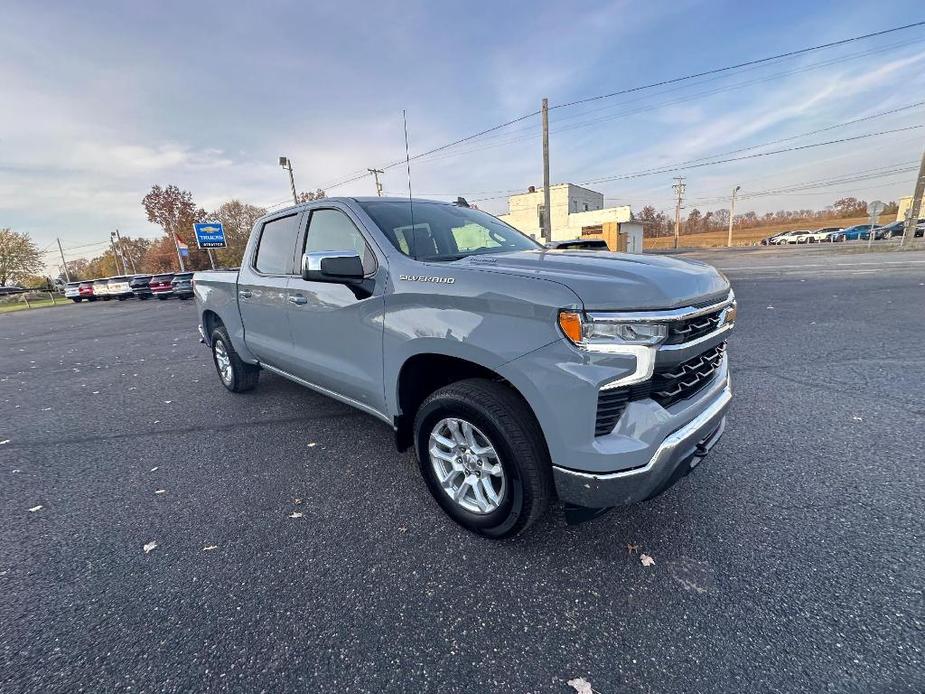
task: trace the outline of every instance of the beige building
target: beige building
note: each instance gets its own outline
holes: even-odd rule
[[[913,198],[912,196],[899,198],[898,205],[898,209],[896,221],[904,221],[907,210],[911,207]],[[925,205],[920,205],[917,217],[917,219],[922,219],[925,215]]]
[[[630,206],[604,208],[604,197],[601,193],[569,183],[550,185],[550,196],[552,240],[568,240],[586,236],[601,236],[603,228],[630,222],[632,215]],[[525,193],[509,196],[509,214],[499,215],[502,220],[527,234],[540,238],[545,207],[543,189],[531,186]]]

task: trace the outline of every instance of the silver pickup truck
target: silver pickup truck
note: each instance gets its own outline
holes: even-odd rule
[[[722,434],[731,394],[725,343],[735,319],[736,303],[727,278],[707,264],[671,258],[574,250],[550,250],[492,216],[467,206],[422,200],[379,198],[328,198],[266,215],[255,225],[238,272],[196,272],[194,289],[202,337],[211,350],[221,384],[236,394],[254,388],[261,370],[277,374],[371,414],[392,426],[399,451],[414,447],[422,476],[437,503],[460,525],[493,539],[517,535],[537,519],[556,496],[563,502],[567,522],[581,522],[609,508],[648,499],[662,492],[697,465]]]

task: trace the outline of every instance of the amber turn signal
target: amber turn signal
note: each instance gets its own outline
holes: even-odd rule
[[[573,342],[577,344],[582,341],[582,320],[580,312],[570,311],[560,311],[558,318],[559,325],[565,336]]]

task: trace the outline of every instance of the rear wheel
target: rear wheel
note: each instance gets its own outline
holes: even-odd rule
[[[238,393],[251,390],[257,385],[260,368],[242,361],[234,349],[224,326],[220,326],[212,332],[211,341],[213,358],[220,380],[225,387],[232,392]]]
[[[498,539],[514,536],[522,532],[541,516],[553,495],[551,465],[541,430],[527,404],[507,385],[483,379],[470,379],[451,384],[433,393],[420,407],[415,418],[415,442],[419,467],[433,497],[451,518],[467,529],[487,537]]]
[[[81,298],[77,297],[72,297],[72,301],[75,303],[79,303],[83,300]]]

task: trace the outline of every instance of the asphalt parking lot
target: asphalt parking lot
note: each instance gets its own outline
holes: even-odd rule
[[[198,338],[193,302],[112,302],[0,315],[0,692],[146,691],[569,692],[568,679],[584,676],[598,692],[918,692],[925,690],[923,659],[925,372],[925,253],[791,255],[785,252],[720,256],[740,300],[739,322],[729,345],[735,396],[725,437],[697,472],[657,499],[569,528],[558,509],[523,538],[498,544],[466,533],[438,511],[409,457],[395,453],[389,428],[368,416],[265,373],[256,392],[236,396],[224,391]],[[645,568],[628,544],[656,559]]]

